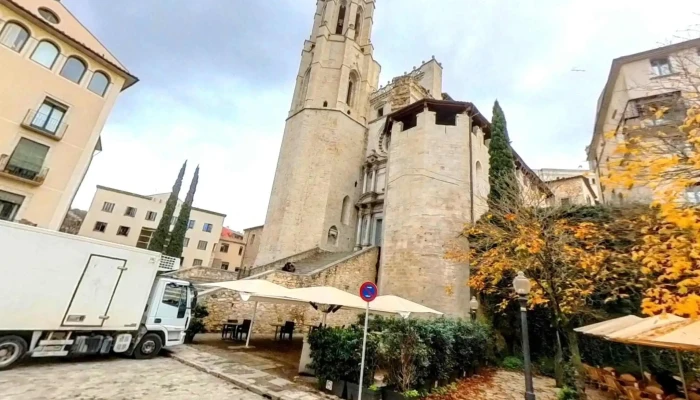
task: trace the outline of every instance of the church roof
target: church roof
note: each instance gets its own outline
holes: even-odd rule
[[[138,78],[130,73],[126,68],[66,7],[59,0],[0,0],[0,3],[6,6],[62,40],[111,67],[124,77],[126,81],[122,90],[127,88],[138,82]],[[40,8],[47,9],[55,14],[59,21],[55,23],[50,23],[40,15]]]
[[[484,132],[486,138],[490,137],[490,122],[484,117],[473,103],[450,100],[441,100],[425,98],[406,106],[392,113],[387,116],[387,122],[385,125],[385,132],[390,130],[393,121],[400,120],[409,115],[418,113],[427,107],[430,111],[441,110],[451,110],[457,113],[467,112],[472,118],[475,125],[480,127]]]

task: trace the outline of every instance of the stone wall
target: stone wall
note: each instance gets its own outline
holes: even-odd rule
[[[180,279],[190,281],[196,283],[200,283],[217,282],[237,280],[238,278],[238,272],[231,270],[225,270],[202,266],[195,267],[190,267],[181,269],[172,273],[168,273],[164,275],[172,275]]]
[[[258,278],[265,279],[289,288],[293,288],[317,286],[331,286],[355,294],[364,281],[376,281],[376,272],[378,257],[378,248],[374,247],[357,252],[344,259],[306,275],[297,274],[278,271],[272,271]],[[296,320],[297,324],[319,324],[323,315],[308,305],[290,305],[266,303],[261,302],[258,306],[258,310],[254,327],[254,333],[274,333],[275,329],[271,324],[282,323]],[[237,293],[229,290],[220,290],[202,298],[201,303],[207,305],[210,314],[205,321],[206,326],[208,331],[219,331],[223,322],[229,319],[250,319],[253,314],[254,302],[242,302]],[[358,312],[341,310],[328,316],[327,323],[334,326],[347,325],[355,322]]]
[[[404,130],[401,121],[393,125],[389,158],[390,162],[387,193],[385,203],[385,222],[379,285],[380,293],[397,295],[450,315],[463,316],[468,309],[469,293],[468,281],[469,269],[467,263],[458,263],[444,258],[451,246],[465,246],[458,239],[463,225],[470,219],[470,185],[469,140],[471,134],[470,117],[463,114],[456,116],[456,125],[437,125],[435,112],[425,111],[417,115],[417,126]]]

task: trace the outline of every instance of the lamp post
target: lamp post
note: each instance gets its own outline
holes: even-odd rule
[[[529,344],[527,318],[527,300],[531,287],[529,279],[525,277],[524,273],[521,270],[517,275],[513,282],[513,286],[518,296],[518,300],[520,305],[522,338],[522,346],[524,358],[525,380],[526,391],[525,396],[525,400],[535,400],[535,396],[533,386],[531,366]]]
[[[475,296],[472,296],[472,298],[470,302],[470,306],[471,320],[474,321],[476,320],[477,312],[479,305],[479,304]]]

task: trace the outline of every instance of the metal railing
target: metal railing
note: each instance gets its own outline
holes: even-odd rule
[[[2,154],[0,157],[0,173],[20,180],[26,182],[37,185],[43,184],[49,171],[49,168],[45,168],[38,166],[35,168],[29,168],[16,165],[11,162],[10,156],[6,154]]]
[[[68,126],[66,123],[62,122],[62,119],[51,118],[51,116],[40,112],[39,111],[30,109],[27,113],[21,125],[26,128],[57,140],[61,140]]]

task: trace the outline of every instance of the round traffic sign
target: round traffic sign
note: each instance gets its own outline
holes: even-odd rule
[[[361,285],[360,290],[360,296],[364,301],[368,302],[372,302],[378,295],[378,291],[377,287],[374,283],[370,282],[366,282]]]

